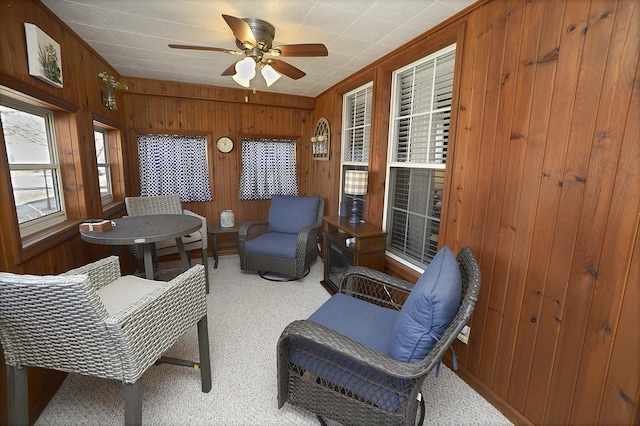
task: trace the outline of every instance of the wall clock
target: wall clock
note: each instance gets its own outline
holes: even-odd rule
[[[229,153],[233,148],[234,144],[232,140],[228,137],[221,137],[216,141],[216,146],[219,151],[223,153]]]

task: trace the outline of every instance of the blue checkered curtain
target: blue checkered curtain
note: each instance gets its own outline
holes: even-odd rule
[[[295,156],[295,142],[291,140],[267,139],[242,139],[242,170],[240,182],[239,200],[271,199],[272,195],[298,196]]]
[[[206,146],[206,138],[202,136],[186,136],[172,135],[138,134],[138,145],[140,165],[141,196],[153,196],[166,195],[179,193],[182,202],[211,201],[212,197],[209,181],[209,177]]]

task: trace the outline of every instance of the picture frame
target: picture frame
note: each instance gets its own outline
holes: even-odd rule
[[[35,25],[30,23],[24,23],[25,31],[29,74],[51,85],[59,88],[63,88],[63,80],[61,54],[61,50],[60,46],[57,42]]]

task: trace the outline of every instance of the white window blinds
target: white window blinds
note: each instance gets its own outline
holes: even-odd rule
[[[452,101],[455,58],[455,44],[394,73],[391,115],[390,146],[388,169],[389,182],[386,206],[386,229],[389,234],[387,249],[389,254],[417,268],[426,268],[437,251],[442,201],[444,187]]]
[[[344,114],[343,124],[344,122],[343,135],[344,139],[343,162],[353,162],[368,163],[371,120],[372,92],[373,92],[372,84],[368,84],[367,86],[345,95]]]
[[[455,54],[455,49],[440,56],[434,57],[426,62],[399,73],[396,80],[397,102],[395,121],[395,148],[392,154],[392,162],[402,162],[422,164],[445,164],[451,108]]]

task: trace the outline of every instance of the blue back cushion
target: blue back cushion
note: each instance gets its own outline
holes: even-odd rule
[[[435,345],[458,311],[461,302],[462,284],[459,266],[456,258],[449,248],[445,246],[437,254],[419,279],[403,306],[394,325],[394,334],[390,354],[396,360],[406,362],[416,362],[424,359]]]
[[[298,197],[278,196],[274,195],[272,197],[268,220],[269,220],[269,232],[276,232],[292,234],[298,234],[303,227],[315,224],[317,219],[319,199],[318,197]]]

